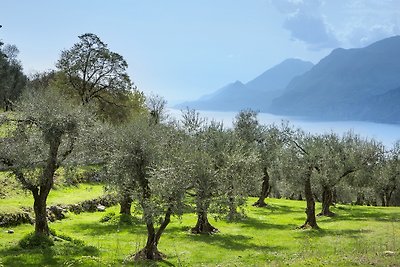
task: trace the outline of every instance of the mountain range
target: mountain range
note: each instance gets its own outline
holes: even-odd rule
[[[254,79],[244,84],[240,81],[233,82],[221,88],[212,94],[206,95],[195,101],[189,102],[185,102],[174,107],[183,108],[188,107],[196,109],[204,110],[237,111],[248,108],[260,111],[266,111],[266,108],[271,104],[272,100],[281,95],[286,87],[293,78],[306,72],[313,67],[313,63],[295,59],[288,59],[263,73]]]
[[[177,106],[209,110],[238,111],[245,108],[282,115],[294,116],[322,120],[361,120],[390,123],[400,123],[400,36],[394,36],[374,43],[364,48],[347,49],[339,48],[334,50],[327,56],[315,65],[298,59],[289,59],[268,70],[253,80],[245,84],[239,81],[229,84],[210,95],[203,97],[196,101],[183,103]]]

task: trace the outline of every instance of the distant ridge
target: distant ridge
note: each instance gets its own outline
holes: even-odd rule
[[[212,94],[202,97],[195,101],[182,103],[175,107],[180,108],[188,107],[197,109],[221,111],[237,111],[247,108],[263,112],[321,120],[358,120],[400,124],[400,36],[394,36],[374,43],[364,48],[349,49],[337,48],[315,65],[298,59],[288,59],[263,73],[259,76],[245,84],[239,81],[226,85]]]
[[[364,48],[352,49],[334,49],[329,56],[324,58],[309,71],[301,76],[291,81],[282,95],[273,100],[269,112],[284,115],[294,115],[326,120],[364,120],[391,123],[400,123],[400,36],[394,36],[374,43]]]
[[[206,95],[195,101],[181,103],[175,106],[175,108],[183,108],[187,107],[204,110],[227,111],[238,111],[243,109],[250,108],[261,111],[266,111],[274,98],[280,96],[285,88],[293,78],[304,73],[313,67],[313,63],[304,61],[297,59],[288,59],[266,71],[254,79],[244,84],[242,82],[238,81],[231,83],[219,89],[215,92],[209,95]]]

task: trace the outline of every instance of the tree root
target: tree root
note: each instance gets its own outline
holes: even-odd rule
[[[166,258],[166,255],[158,251],[158,249],[153,249],[149,256],[145,248],[143,248],[143,249],[136,253],[131,256],[130,259],[133,259],[134,261],[147,260],[162,260]]]
[[[218,232],[219,232],[219,230],[211,225],[212,224],[208,224],[201,226],[197,225],[191,229],[191,233],[194,234],[210,234],[208,235],[214,234]]]
[[[296,228],[297,229],[304,229],[302,230],[309,229],[317,230],[321,228],[317,225],[313,226],[311,225],[307,222],[302,225]]]
[[[317,217],[321,217],[324,216],[329,217],[333,217],[337,216],[337,214],[333,212],[330,211],[326,213],[321,212],[317,214]]]
[[[260,200],[256,201],[253,205],[252,203],[252,206],[257,207],[267,207],[268,205],[268,204],[264,202],[266,201],[261,201]]]

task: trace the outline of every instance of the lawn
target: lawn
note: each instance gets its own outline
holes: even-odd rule
[[[86,200],[98,198],[104,194],[104,189],[103,185],[99,184],[82,183],[75,186],[67,186],[61,187],[55,190],[51,190],[48,197],[47,204],[48,206],[60,204],[72,204],[80,202]],[[19,191],[19,192],[13,194],[9,197],[5,198],[0,198],[0,213],[10,213],[19,211],[23,208],[33,208],[33,195],[29,192],[25,192],[18,188],[14,190]]]
[[[295,227],[302,224],[305,218],[303,201],[294,201],[278,199],[269,199],[269,208],[256,208],[249,205],[247,209],[247,217],[237,222],[229,223],[223,220],[210,220],[221,232],[213,235],[194,235],[189,232],[190,227],[195,225],[196,215],[188,212],[181,219],[174,217],[160,241],[159,249],[168,256],[163,262],[129,262],[126,258],[140,249],[146,241],[146,230],[139,217],[131,217],[131,223],[122,223],[117,219],[102,223],[100,219],[113,212],[118,214],[118,207],[111,207],[104,213],[93,213],[69,214],[67,219],[49,224],[59,236],[67,236],[84,241],[85,246],[77,242],[58,241],[55,246],[44,249],[25,250],[18,247],[18,241],[34,229],[31,225],[23,225],[13,228],[14,234],[6,233],[7,228],[2,228],[0,235],[0,266],[173,266],[369,266],[400,266],[400,208],[363,207],[339,205],[332,210],[339,215],[332,218],[318,218],[321,230],[300,230]],[[255,199],[249,199],[250,204]],[[393,251],[393,255],[386,251]]]

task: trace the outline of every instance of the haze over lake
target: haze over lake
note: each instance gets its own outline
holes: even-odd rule
[[[348,131],[352,131],[361,136],[367,138],[373,138],[383,143],[387,147],[391,147],[398,140],[400,140],[400,125],[394,124],[388,124],[359,121],[322,121],[310,120],[294,117],[282,116],[265,113],[259,113],[258,118],[260,123],[265,125],[268,124],[279,124],[283,121],[287,121],[292,125],[300,128],[307,132],[314,134],[319,133],[327,133],[334,132],[340,135]],[[201,117],[206,118],[210,121],[211,120],[222,121],[225,127],[232,127],[232,123],[238,112],[205,111],[199,110]],[[174,118],[181,119],[181,110],[175,109],[168,109],[168,114]]]

